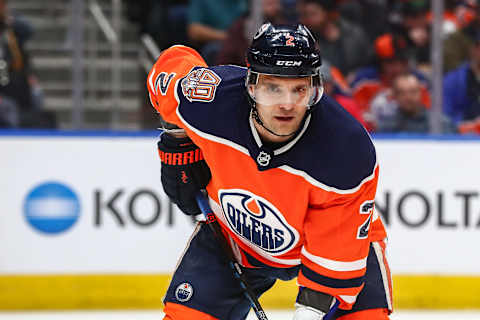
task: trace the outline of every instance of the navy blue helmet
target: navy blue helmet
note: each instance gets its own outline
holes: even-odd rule
[[[251,71],[273,75],[296,76],[312,76],[318,74],[318,69],[321,64],[321,57],[314,38],[311,33],[304,25],[300,24],[292,26],[284,25],[275,26],[269,23],[262,25],[255,35],[251,44],[247,51],[247,65]]]
[[[320,73],[321,59],[320,52],[317,46],[314,38],[310,31],[302,24],[292,25],[279,25],[275,26],[270,23],[266,23],[261,26],[255,35],[250,46],[247,51],[246,57],[248,70],[246,80],[246,85],[249,96],[254,102],[260,102],[255,92],[260,75],[267,75],[283,77],[311,77],[311,94],[306,106],[311,107],[319,101],[323,93],[323,88]]]

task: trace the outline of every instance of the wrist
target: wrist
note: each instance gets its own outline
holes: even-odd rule
[[[168,147],[182,147],[189,146],[193,145],[193,143],[189,137],[185,134],[177,134],[167,133],[165,132],[161,134],[160,139],[161,143]]]

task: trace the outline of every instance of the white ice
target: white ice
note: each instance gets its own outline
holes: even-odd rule
[[[157,310],[147,311],[104,311],[52,312],[0,312],[0,320],[128,320],[161,320],[163,315],[161,311]],[[437,311],[409,311],[401,310],[396,312],[391,316],[391,320],[470,320],[480,320],[480,310],[468,311],[461,310]],[[292,318],[293,311],[281,311],[267,310],[267,315],[270,320],[286,320]],[[247,320],[257,320],[255,314],[251,313]]]

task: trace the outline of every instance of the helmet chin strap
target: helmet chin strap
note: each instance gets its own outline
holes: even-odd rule
[[[270,133],[278,137],[287,137],[292,136],[301,129],[302,125],[295,131],[291,133],[287,134],[278,134],[273,131],[265,126],[258,113],[258,111],[256,107],[256,102],[252,101],[252,116],[255,121],[256,122],[266,130]],[[311,108],[308,108],[302,120],[303,124],[305,120],[308,115],[311,111]]]

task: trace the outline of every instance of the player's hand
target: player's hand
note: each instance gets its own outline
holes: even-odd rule
[[[187,137],[180,138],[174,137],[164,132],[160,137],[158,144],[159,153],[162,164],[161,169],[161,181],[165,192],[169,197],[179,208],[183,212],[188,215],[195,215],[201,213],[196,201],[195,196],[198,191],[205,188],[211,178],[210,170],[204,160],[200,149]]]
[[[294,315],[293,320],[321,320],[325,317],[325,313],[312,307],[302,305],[297,303]]]
[[[295,305],[296,311],[295,309],[294,320],[323,320],[326,314],[333,311],[337,308],[336,299],[332,296],[328,294],[318,291],[316,291],[307,287],[300,286]]]

